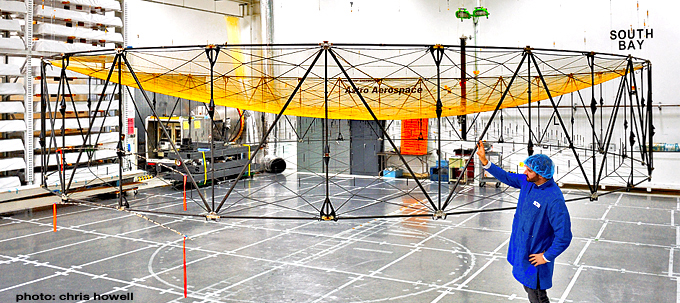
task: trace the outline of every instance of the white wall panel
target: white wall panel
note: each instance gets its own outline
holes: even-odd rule
[[[207,44],[211,43],[220,44],[227,42],[227,30],[225,17],[219,14],[204,12],[172,6],[138,0],[131,0],[127,3],[129,9],[128,24],[128,44],[133,47],[151,46]]]

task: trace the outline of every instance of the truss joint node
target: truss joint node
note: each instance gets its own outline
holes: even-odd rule
[[[597,201],[598,199],[598,192],[593,192],[590,197],[590,201]]]
[[[217,213],[213,212],[209,212],[211,213],[206,214],[206,221],[208,220],[217,221],[221,218],[220,217]]]
[[[323,41],[323,42],[319,44],[324,50],[326,50],[330,49],[332,44],[327,41]]]
[[[445,220],[447,218],[447,214],[442,210],[438,210],[433,213],[433,220],[436,220],[440,219]]]
[[[321,221],[336,221],[339,219],[336,216],[332,215],[322,215],[320,218]]]

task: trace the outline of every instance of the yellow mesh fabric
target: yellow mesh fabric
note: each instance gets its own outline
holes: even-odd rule
[[[384,57],[380,57],[381,49],[334,49],[342,64],[379,120],[397,120],[436,117],[437,90],[436,67],[426,48],[390,49]],[[319,51],[319,47],[284,49],[247,47],[225,49],[221,50],[214,68],[213,87],[215,104],[240,109],[274,113],[279,113]],[[441,99],[443,106],[442,116],[453,116],[494,110],[508,84],[521,58],[521,49],[500,54],[492,53],[467,58],[468,73],[464,99],[461,85],[459,53],[449,53],[441,67]],[[139,51],[126,49],[126,55],[144,90],[206,103],[211,100],[210,65],[205,56],[205,48]],[[324,117],[324,73],[328,72],[328,117],[332,119],[347,119],[368,120],[373,119],[359,97],[330,56],[323,53],[286,110],[287,115],[314,117]],[[590,69],[584,54],[556,54],[547,53],[535,55],[542,60],[539,66],[553,98],[592,86]],[[531,82],[531,101],[547,100],[548,96],[532,61],[530,69],[522,67],[502,105],[502,109],[528,103],[529,71]],[[105,80],[112,66],[115,54],[101,55],[75,55],[70,57],[68,70]],[[620,77],[624,74],[627,62],[625,57],[596,58],[594,85]],[[136,88],[137,84],[125,64],[112,70],[110,81],[118,84],[120,71],[121,84]],[[480,76],[473,77],[475,57]],[[636,60],[632,68],[639,69],[645,64]],[[55,60],[51,63],[61,67],[61,60]],[[497,62],[502,55],[508,57],[502,62]]]

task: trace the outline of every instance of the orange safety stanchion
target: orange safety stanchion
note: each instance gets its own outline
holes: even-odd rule
[[[187,298],[187,278],[186,259],[186,249],[185,245],[186,241],[186,236],[184,236],[183,241],[183,258],[184,276],[184,297]]]
[[[184,182],[183,199],[183,208],[185,212],[187,210],[186,197],[186,187],[187,177],[185,174],[183,177]]]
[[[56,232],[57,230],[57,222],[56,203],[53,203],[53,231]]]

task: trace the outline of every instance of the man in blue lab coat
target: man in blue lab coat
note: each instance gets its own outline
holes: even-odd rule
[[[477,153],[482,164],[487,171],[500,181],[512,187],[519,188],[520,192],[518,202],[513,221],[507,259],[513,268],[513,275],[524,287],[530,302],[537,303],[550,302],[545,289],[552,288],[552,280],[555,258],[567,249],[572,239],[570,218],[562,192],[552,178],[554,173],[554,166],[552,161],[548,156],[541,154],[532,155],[525,160],[525,170],[523,174],[508,173],[487,160],[483,143],[479,141]]]

